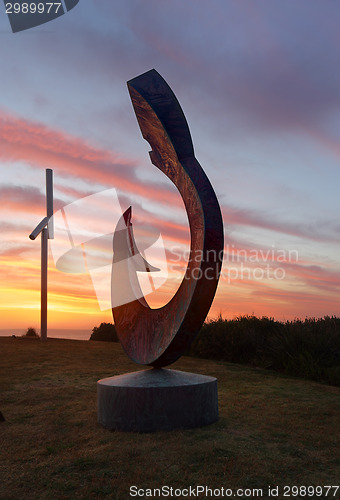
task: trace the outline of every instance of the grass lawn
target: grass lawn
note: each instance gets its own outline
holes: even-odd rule
[[[159,488],[165,485],[175,488],[203,485],[211,488],[260,489],[264,491],[238,498],[269,498],[268,487],[280,486],[278,498],[283,498],[283,486],[338,485],[340,476],[340,440],[339,432],[340,388],[282,376],[276,373],[222,362],[183,357],[171,367],[176,369],[214,376],[218,378],[220,419],[217,423],[199,429],[149,434],[133,434],[108,431],[97,424],[96,405],[96,383],[98,379],[137,370],[138,366],[131,362],[116,343],[50,339],[45,343],[31,339],[0,338],[0,409],[6,420],[0,423],[0,499],[5,500],[103,499],[130,499],[129,488],[133,485],[143,488]],[[326,496],[305,496],[301,494],[290,498],[326,498]],[[327,498],[339,498],[340,488],[335,497],[333,489]],[[216,498],[203,494],[199,498]]]

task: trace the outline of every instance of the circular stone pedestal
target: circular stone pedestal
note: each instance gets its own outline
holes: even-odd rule
[[[149,432],[182,428],[192,428],[210,424],[218,420],[217,380],[213,377],[167,369],[147,369],[149,370],[135,372],[99,380],[97,384],[98,414],[98,423],[111,430],[143,432]]]

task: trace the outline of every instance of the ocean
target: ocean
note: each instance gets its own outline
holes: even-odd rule
[[[77,329],[56,329],[50,328],[52,329],[48,329],[47,337],[54,338],[70,339],[79,340],[89,340],[90,336],[91,336],[92,330],[84,329],[83,330]],[[0,329],[0,336],[13,336],[11,335],[21,336],[25,334],[27,329],[24,328],[20,329],[15,329],[9,328],[7,329]]]

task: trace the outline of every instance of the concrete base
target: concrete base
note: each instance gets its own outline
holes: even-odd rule
[[[192,428],[210,424],[218,420],[217,380],[213,377],[167,369],[147,369],[149,370],[135,372],[99,380],[97,384],[98,414],[98,423],[111,430],[142,432],[151,432],[163,430],[172,430],[180,428]]]

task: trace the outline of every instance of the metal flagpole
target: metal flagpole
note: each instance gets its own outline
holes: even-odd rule
[[[40,337],[42,341],[47,341],[47,282],[48,260],[48,230],[45,226],[41,233],[41,320]]]
[[[46,205],[47,215],[32,232],[29,237],[33,240],[41,233],[41,323],[40,336],[42,341],[47,341],[47,284],[48,262],[48,239],[53,239],[54,235],[53,220],[53,171],[50,169],[46,169]]]

